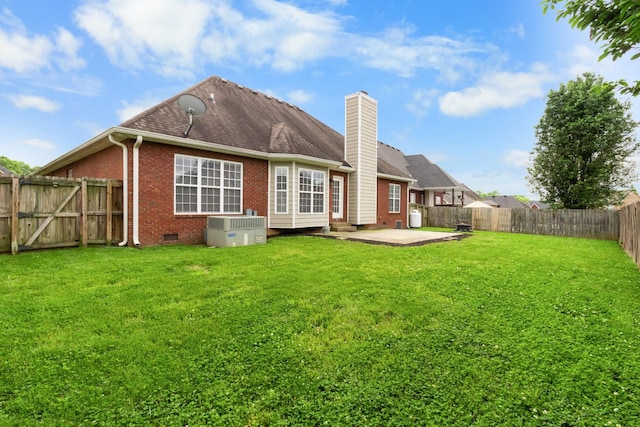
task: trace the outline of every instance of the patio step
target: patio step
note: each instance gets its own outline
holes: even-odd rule
[[[340,222],[342,223],[332,223],[330,229],[331,231],[342,232],[353,232],[357,231],[357,227],[350,224],[351,223],[344,222]]]

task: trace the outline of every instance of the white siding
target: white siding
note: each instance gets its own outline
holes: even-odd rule
[[[272,162],[270,165],[269,201],[269,228],[287,228],[285,229],[295,228],[294,221],[292,202],[294,199],[294,188],[297,183],[294,176],[294,165],[290,162]],[[275,209],[276,199],[275,191],[276,185],[276,176],[275,169],[280,166],[287,167],[289,172],[288,179],[288,199],[289,205],[287,214],[277,214]]]
[[[269,200],[269,228],[279,229],[290,229],[320,227],[328,226],[330,214],[329,205],[329,199],[331,196],[329,177],[330,173],[328,168],[320,168],[296,162],[271,162],[270,167]],[[324,183],[324,213],[299,213],[298,197],[299,183],[299,169],[315,170],[324,172],[325,176]],[[275,208],[276,198],[275,194],[276,182],[275,184],[276,175],[275,171],[276,167],[288,167],[289,172],[288,189],[288,199],[289,205],[287,214],[277,214]]]
[[[345,158],[356,170],[351,176],[349,188],[349,222],[356,225],[373,224],[377,222],[376,214],[377,198],[377,101],[362,92],[345,97]]]

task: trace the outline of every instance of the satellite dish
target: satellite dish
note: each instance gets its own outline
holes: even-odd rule
[[[193,117],[202,115],[207,109],[206,104],[199,98],[193,95],[189,94],[182,94],[178,99],[178,104],[181,108],[189,117],[189,123],[187,128],[183,133],[186,138],[190,130],[193,125]]]

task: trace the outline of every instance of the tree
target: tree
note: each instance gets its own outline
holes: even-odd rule
[[[522,202],[526,204],[531,200],[529,198],[523,195],[515,195],[514,197],[521,202]]]
[[[542,201],[561,208],[600,208],[616,202],[620,189],[629,187],[636,175],[632,157],[640,147],[634,135],[637,123],[633,121],[629,112],[630,102],[621,103],[602,78],[586,72],[582,78],[560,85],[559,90],[549,92],[545,111],[535,130],[537,142],[532,153],[532,166],[528,168],[528,180],[532,189],[541,195]]]
[[[496,190],[495,190],[485,193],[481,191],[476,191],[477,194],[483,199],[489,198],[490,197],[499,196],[500,194],[500,192]]]
[[[609,56],[615,61],[633,49],[637,50],[640,45],[640,0],[542,0],[543,13],[547,13],[549,9],[557,9],[557,20],[568,18],[569,25],[580,30],[589,29],[591,39],[596,42],[604,42],[601,60]],[[620,80],[614,84],[620,88],[622,93],[628,93],[634,96],[640,95],[640,81],[636,81],[630,84],[624,80]],[[640,57],[640,52],[633,54],[631,60]]]
[[[0,156],[0,165],[1,165],[8,169],[12,172],[19,175],[24,175],[28,174],[37,169],[37,167],[31,167],[27,164],[21,161],[12,160],[4,156]]]

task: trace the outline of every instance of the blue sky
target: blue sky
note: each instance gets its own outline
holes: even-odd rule
[[[0,0],[0,154],[33,165],[44,165],[110,127],[214,74],[293,103],[344,134],[344,96],[363,89],[379,102],[379,139],[402,150],[406,154],[424,154],[461,182],[476,190],[533,196],[526,182],[528,156],[535,143],[534,128],[544,111],[547,92],[589,70],[610,79],[638,79],[638,60],[598,61],[599,47],[587,39],[589,35],[570,28],[566,21],[556,22],[554,14],[542,15],[540,0],[413,0],[398,1],[356,0],[85,0],[67,1],[31,0]],[[635,120],[640,120],[636,99],[632,111]]]

